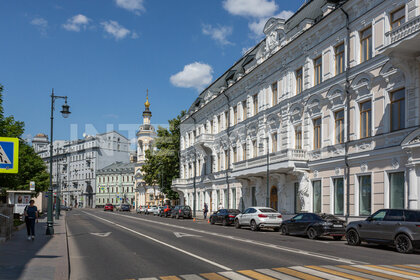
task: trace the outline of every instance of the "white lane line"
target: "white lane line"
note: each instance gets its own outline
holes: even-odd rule
[[[152,223],[169,227],[177,228],[204,234],[211,235],[215,236],[219,238],[224,238],[246,243],[252,244],[279,250],[297,254],[329,260],[342,263],[353,264],[367,264],[369,263],[349,259],[341,258],[329,255],[322,254],[293,248],[286,247],[278,245],[237,237],[230,235],[229,236],[202,230],[189,228],[184,226],[180,226],[146,219],[137,217],[134,217],[130,215],[124,215],[111,212],[106,214],[111,214],[142,221]]]
[[[184,250],[169,244],[154,238],[126,227],[98,216],[82,211],[86,214],[114,225],[119,227],[143,237],[170,248],[195,258],[212,265],[220,268],[224,270],[233,270],[225,266],[212,261],[204,258],[197,255]]]

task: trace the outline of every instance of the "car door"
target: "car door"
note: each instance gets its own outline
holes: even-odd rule
[[[358,226],[359,233],[361,238],[364,239],[375,240],[382,239],[382,237],[381,233],[378,233],[378,228],[382,227],[383,221],[385,217],[388,210],[384,209],[383,209],[376,212],[365,220],[361,222]]]
[[[218,223],[222,223],[226,215],[226,209],[222,209],[218,211],[217,216],[217,221]]]
[[[253,210],[256,210],[253,208],[248,208],[244,213],[242,216],[241,220],[241,224],[249,224]]]
[[[378,226],[377,230],[380,232],[381,239],[386,240],[384,241],[389,241],[393,240],[395,235],[398,228],[403,225],[404,221],[404,212],[403,210],[393,209],[389,209],[383,221],[381,226]]]
[[[248,213],[250,209],[251,208],[247,208],[242,214],[238,215],[238,219],[240,224],[243,225],[244,223],[244,219],[245,221],[246,216]]]
[[[303,214],[303,217],[298,224],[298,229],[300,234],[305,234],[306,232],[306,230],[311,223],[313,223],[314,219],[313,220],[312,214]]]
[[[298,232],[298,225],[299,221],[303,218],[303,214],[299,214],[297,215],[291,219],[287,226],[290,233],[295,234]]]

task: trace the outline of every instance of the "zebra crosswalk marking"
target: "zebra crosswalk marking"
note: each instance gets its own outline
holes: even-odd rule
[[[180,280],[182,279],[176,276],[164,276],[159,278],[162,280]]]
[[[254,279],[261,280],[275,280],[277,279],[260,273],[253,270],[240,270],[242,271],[238,271],[238,272],[247,276],[249,276]]]
[[[367,278],[373,280],[387,280],[386,278],[382,278],[382,277],[375,276],[369,273],[369,274],[364,273],[350,270],[345,269],[340,267],[332,266],[326,266],[324,267],[329,268],[341,272],[353,275],[362,277],[363,278]],[[404,279],[407,280],[409,279]]]
[[[350,279],[355,280],[370,280],[369,278],[365,278],[341,272],[326,268],[317,266],[305,266],[307,267],[316,270],[328,273],[334,275],[339,276]]]
[[[395,276],[387,274],[381,272],[371,271],[364,269],[352,266],[346,265],[339,265],[338,267],[344,268],[350,270],[372,275],[380,277],[387,279],[394,280],[407,280],[407,278],[403,278],[398,276]]]
[[[412,276],[418,278],[416,277],[420,277],[420,274],[404,271],[382,266],[371,265],[367,265],[367,267],[378,268],[376,269],[381,269],[392,272],[403,274],[408,276]]]
[[[315,280],[323,280],[323,278],[322,278],[308,274],[301,272],[288,268],[275,268],[273,269],[290,275],[291,275],[300,279]]]
[[[420,271],[420,268],[414,266],[404,265],[395,265],[395,266],[408,269]]]
[[[204,274],[199,274],[203,277],[209,280],[228,280],[228,278],[226,278],[216,273],[202,273]]]
[[[186,275],[181,275],[180,277],[186,280],[202,280],[204,279],[199,276],[195,274],[188,274]]]
[[[298,278],[281,273],[277,271],[274,271],[270,269],[256,269],[256,271],[273,277],[277,279],[290,280],[299,280],[299,278]]]
[[[252,278],[249,278],[242,275],[236,272],[230,271],[226,271],[228,272],[220,272],[219,274],[232,280],[252,280]]]
[[[309,268],[300,266],[295,266],[290,268],[305,273],[323,278],[323,279],[336,280],[346,280],[346,278],[341,278],[343,277],[336,276],[319,271],[313,270]]]

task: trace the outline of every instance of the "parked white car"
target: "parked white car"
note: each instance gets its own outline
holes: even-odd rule
[[[240,228],[243,226],[250,226],[251,230],[256,231],[262,228],[271,228],[275,231],[280,231],[280,226],[282,222],[282,216],[279,212],[274,209],[266,207],[251,207],[246,209],[243,213],[237,215],[234,223],[236,228]]]
[[[152,206],[148,209],[147,210],[148,214],[150,214],[157,215],[159,211],[159,208],[156,206]]]

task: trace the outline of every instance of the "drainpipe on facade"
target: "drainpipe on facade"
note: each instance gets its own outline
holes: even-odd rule
[[[230,192],[229,175],[228,176],[230,165],[230,144],[229,146],[230,138],[230,99],[226,94],[224,91],[222,92],[226,98],[228,102],[227,104],[228,106],[228,114],[227,129],[228,147],[228,159],[226,171],[226,177],[227,191],[227,195],[228,207],[226,208],[230,208]],[[235,208],[235,206],[232,207]]]
[[[346,82],[345,86],[346,98],[346,119],[347,117],[346,126],[346,131],[347,135],[345,145],[345,161],[346,169],[345,173],[346,181],[346,222],[347,224],[349,219],[350,213],[350,168],[348,160],[348,153],[350,138],[350,89],[349,91],[350,85],[350,81],[349,77],[350,73],[350,37],[349,16],[347,12],[340,6],[340,10],[342,11],[346,18],[347,42],[347,47],[346,54],[347,52],[346,63]]]
[[[196,139],[194,139],[194,145],[193,143],[194,151],[194,162],[193,173],[194,171],[193,178],[193,216],[195,219],[196,215],[196,168],[197,154],[195,144]],[[193,119],[194,123],[194,132],[196,132],[196,120],[192,114],[191,117]]]

